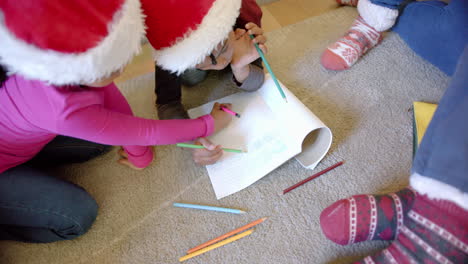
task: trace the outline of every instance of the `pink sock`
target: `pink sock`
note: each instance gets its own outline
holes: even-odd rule
[[[382,40],[382,34],[366,23],[363,18],[359,16],[355,21],[345,36],[341,38],[336,42],[327,48],[322,55],[321,60],[322,66],[330,70],[335,70],[337,71],[347,69],[353,65],[356,61],[370,49],[377,45]]]
[[[336,0],[337,3],[341,5],[345,5],[352,6],[356,7],[358,3],[359,0]]]

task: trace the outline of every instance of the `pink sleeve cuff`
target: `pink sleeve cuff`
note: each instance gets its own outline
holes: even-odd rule
[[[135,155],[128,149],[132,147],[124,147],[125,150],[128,156],[128,160],[135,166],[139,168],[144,168],[150,165],[153,160],[153,155],[152,147],[145,147],[146,149],[142,154],[138,155]]]
[[[214,121],[213,117],[209,114],[207,115],[205,115],[198,118],[199,119],[203,120],[206,126],[206,133],[201,137],[206,137],[211,135],[214,131]]]

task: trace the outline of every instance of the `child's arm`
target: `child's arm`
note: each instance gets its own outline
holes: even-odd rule
[[[210,135],[214,129],[214,121],[212,115],[206,115],[196,119],[180,120],[154,120],[135,117],[130,115],[108,110],[101,105],[92,105],[87,107],[79,109],[71,113],[68,113],[57,120],[55,130],[57,134],[75,137],[103,144],[114,145],[137,145],[142,146],[172,144]]]
[[[231,63],[231,67],[233,74],[233,78],[237,85],[244,90],[251,91],[257,90],[263,83],[264,79],[263,67],[261,65],[261,61],[253,43],[257,43],[264,53],[268,50],[265,45],[266,39],[263,34],[263,30],[254,23],[247,23],[246,27],[247,31],[243,29],[235,29],[236,38],[234,51]],[[250,39],[250,35],[254,35],[255,39]]]
[[[136,169],[141,169],[146,167],[150,165],[154,158],[153,148],[149,146],[125,145],[118,153],[120,157],[118,162],[129,167]],[[104,88],[101,88],[104,94],[104,107],[109,110],[133,116],[132,110],[129,104],[123,95],[117,87],[113,84],[112,84]]]
[[[50,87],[44,87],[45,100],[50,101],[50,109],[43,111],[35,111],[40,112],[29,120],[37,126],[54,133],[83,139],[103,144],[127,146],[131,145],[144,146],[172,144],[207,136],[227,126],[232,116],[221,110],[219,104],[215,103],[210,114],[195,119],[173,120],[157,120],[134,117],[128,104],[125,99],[115,86],[100,88],[105,91],[91,89],[79,91],[72,91]],[[44,104],[36,104],[35,108],[40,107],[44,110]],[[231,106],[226,103],[227,108]]]
[[[248,76],[241,82],[238,81],[236,76],[238,76],[241,74],[237,73],[233,70],[233,77],[232,79],[235,84],[241,89],[245,91],[249,91],[250,92],[255,91],[260,88],[264,81],[264,77],[265,75],[263,69],[262,61],[261,58],[259,58],[253,62],[249,64],[247,69],[245,69],[245,74]]]
[[[129,161],[137,167],[143,168],[149,165],[153,158],[152,152],[150,148],[144,148],[141,146],[171,144],[192,140],[201,137],[205,137],[216,131],[218,131],[228,125],[233,117],[220,109],[221,105],[215,102],[211,114],[200,117],[196,119],[174,120],[153,120],[140,118],[108,110],[100,105],[94,105],[81,109],[69,114],[57,122],[56,133],[59,134],[83,139],[104,144],[113,145],[122,145],[126,146],[126,150]],[[230,104],[222,104],[230,109]]]

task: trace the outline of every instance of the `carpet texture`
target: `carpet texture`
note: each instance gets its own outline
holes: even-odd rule
[[[50,244],[29,244],[0,241],[0,263],[21,263],[50,264],[73,263],[176,263],[187,249],[261,217],[270,217],[253,234],[236,242],[187,261],[187,263],[279,263],[345,263],[383,248],[385,242],[368,242],[345,247],[336,245],[326,239],[319,229],[319,215],[322,210],[336,200],[358,193],[383,193],[397,190],[407,185],[412,155],[412,114],[410,110],[413,101],[438,102],[449,82],[449,78],[411,51],[396,34],[388,33],[380,46],[371,51],[349,70],[341,72],[330,72],[320,66],[320,56],[324,49],[343,34],[358,14],[354,8],[345,7],[272,32],[268,34],[269,60],[279,79],[332,130],[335,137],[330,151],[314,171],[305,170],[296,160],[292,159],[248,188],[221,200],[216,200],[205,168],[194,165],[189,151],[171,146],[156,146],[156,162],[141,173],[117,165],[116,150],[104,156],[84,164],[73,165],[57,169],[66,178],[84,187],[97,201],[100,206],[98,218],[90,231],[82,237],[75,240]],[[153,73],[128,81],[120,86],[138,116],[155,118]],[[209,75],[209,79],[200,86],[184,90],[184,103],[190,108],[238,91],[230,84],[228,74],[217,72]],[[247,210],[245,216],[177,208],[170,206],[173,201],[219,205]],[[280,191],[304,178],[341,160],[347,160],[344,165],[283,196],[279,195]]]

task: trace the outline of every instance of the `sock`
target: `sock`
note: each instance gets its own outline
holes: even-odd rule
[[[323,232],[327,238],[340,245],[345,245],[368,240],[393,240],[402,227],[404,214],[409,211],[412,206],[414,199],[414,190],[407,188],[395,193],[384,195],[358,195],[345,199],[336,202],[322,211],[320,218],[320,224]]]
[[[419,263],[468,263],[468,211],[453,203],[446,200],[433,200],[424,195],[416,194],[414,204],[405,217],[403,226],[395,241],[386,249],[372,256],[369,256],[356,263]]]
[[[353,65],[358,59],[370,49],[377,45],[382,40],[382,34],[369,25],[359,16],[355,21],[345,36],[341,38],[336,42],[328,47],[322,55],[321,60],[322,66],[330,70],[342,70],[347,69]]]
[[[337,3],[341,5],[345,5],[352,6],[356,7],[358,3],[359,0],[336,0]]]
[[[366,23],[380,33],[388,30],[394,25],[399,14],[398,7],[403,0],[359,0],[357,7],[359,14]],[[385,5],[383,6],[379,4],[387,4],[388,6]]]

